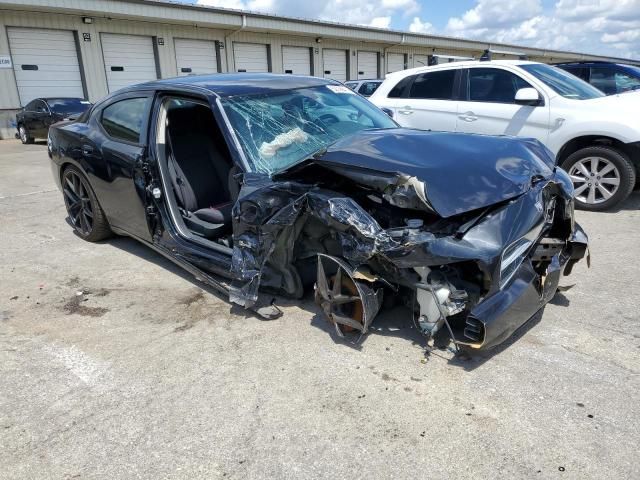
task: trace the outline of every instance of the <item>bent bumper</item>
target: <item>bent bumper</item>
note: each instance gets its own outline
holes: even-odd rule
[[[539,311],[542,307],[552,299],[557,291],[561,276],[569,274],[573,264],[587,255],[588,238],[580,226],[576,225],[573,233],[563,250],[552,257],[551,262],[544,276],[539,275],[534,269],[531,261],[528,257],[522,264],[512,279],[505,287],[476,305],[469,314],[467,320],[467,326],[477,332],[479,325],[482,330],[481,343],[470,342],[468,338],[459,339],[461,343],[465,343],[477,348],[487,349],[502,343]]]

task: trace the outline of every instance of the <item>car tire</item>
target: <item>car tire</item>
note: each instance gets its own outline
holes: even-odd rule
[[[24,125],[20,125],[18,129],[19,133],[19,137],[22,143],[25,144],[33,144],[34,142],[34,138],[30,136],[28,131]]]
[[[76,166],[69,166],[64,171],[62,175],[62,188],[65,205],[68,215],[69,221],[74,229],[75,233],[83,239],[90,242],[97,242],[110,237],[112,233],[105,215],[92,189],[86,176]]]
[[[609,146],[593,146],[578,150],[565,159],[561,166],[571,177],[574,187],[575,204],[577,208],[590,211],[604,211],[610,209],[627,198],[632,191],[636,182],[636,174],[634,166],[626,154]]]

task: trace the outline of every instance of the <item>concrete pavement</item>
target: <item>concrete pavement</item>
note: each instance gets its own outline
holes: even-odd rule
[[[592,269],[581,263],[567,282],[578,282],[573,289],[557,296],[536,324],[509,346],[493,354],[460,362],[444,351],[425,359],[421,339],[405,316],[389,314],[373,323],[375,328],[358,347],[335,340],[310,298],[300,304],[284,302],[284,317],[268,323],[233,307],[158,255],[128,238],[116,238],[100,244],[90,244],[76,237],[67,223],[62,197],[52,181],[45,145],[24,146],[13,140],[0,142],[0,479],[133,478],[335,479],[498,478],[640,478],[638,447],[640,443],[640,279],[637,266],[640,253],[640,193],[636,192],[617,213],[578,213],[578,219],[591,237]]]

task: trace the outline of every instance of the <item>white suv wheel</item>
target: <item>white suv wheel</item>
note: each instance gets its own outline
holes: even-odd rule
[[[575,190],[574,194],[575,198],[584,203],[589,204],[598,204],[606,201],[612,197],[618,191],[620,184],[620,173],[616,166],[606,158],[593,156],[582,159],[574,164],[569,172]]]

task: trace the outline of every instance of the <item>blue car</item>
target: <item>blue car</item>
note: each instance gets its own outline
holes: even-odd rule
[[[640,67],[630,65],[606,62],[576,62],[572,63],[561,63],[555,65],[591,84],[607,95],[613,95],[640,89]]]

